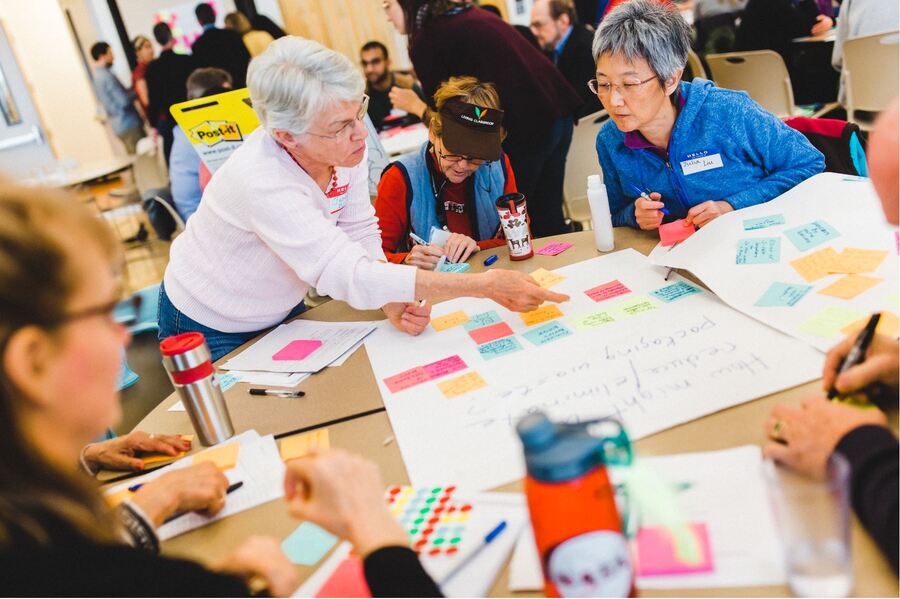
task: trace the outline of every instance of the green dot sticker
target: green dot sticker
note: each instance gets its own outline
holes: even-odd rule
[[[440,493],[442,489],[439,487],[434,487],[431,492],[432,494],[436,494]]]
[[[425,519],[420,517],[414,520],[414,524],[418,525],[423,523]]]
[[[445,539],[441,538],[436,538],[438,539],[434,539],[433,544],[436,545],[440,545],[444,543]]]
[[[418,528],[412,528],[409,530],[409,534],[412,535],[416,535],[418,532]]]
[[[451,545],[452,544],[456,544],[460,542],[461,540],[461,538],[459,537],[455,537],[450,540]]]
[[[427,507],[419,510],[419,513],[423,515],[428,513],[430,510],[431,509]]]
[[[426,500],[426,504],[431,504],[435,502],[436,500],[436,498],[435,497],[431,497]]]

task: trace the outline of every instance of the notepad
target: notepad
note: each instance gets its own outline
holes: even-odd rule
[[[328,449],[330,445],[329,432],[327,428],[323,428],[304,433],[284,438],[279,441],[281,458],[285,462],[292,459],[300,458],[308,454],[312,450],[321,450]]]
[[[205,462],[211,462],[221,470],[227,470],[235,467],[237,463],[240,447],[239,443],[229,443],[229,444],[213,447],[195,455],[192,460],[193,465]]]
[[[685,240],[696,232],[695,227],[686,223],[684,219],[680,219],[669,223],[663,224],[659,226],[660,245],[667,247],[672,246]]]
[[[293,340],[272,356],[272,360],[303,360],[322,346],[322,340]]]

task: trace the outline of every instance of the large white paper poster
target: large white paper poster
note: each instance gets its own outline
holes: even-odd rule
[[[519,418],[533,410],[544,410],[553,418],[573,421],[608,415],[620,416],[635,439],[737,404],[813,380],[822,372],[820,353],[729,308],[712,295],[675,276],[664,281],[664,269],[651,266],[643,255],[628,250],[558,269],[543,279],[573,299],[558,306],[548,304],[537,313],[519,316],[490,301],[467,298],[442,303],[433,308],[433,326],[415,339],[384,325],[366,339],[367,351],[413,485],[453,482],[477,490],[487,489],[523,477],[522,449],[513,429]],[[563,279],[552,284],[553,274]]]
[[[832,173],[824,173],[811,178],[770,202],[727,214],[714,220],[685,241],[671,249],[656,247],[650,259],[657,264],[690,270],[724,301],[741,311],[824,351],[828,350],[873,312],[883,311],[883,332],[896,332],[898,304],[898,232],[885,221],[880,203],[869,180]]]

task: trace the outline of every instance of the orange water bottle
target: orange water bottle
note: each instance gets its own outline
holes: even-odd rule
[[[551,597],[635,597],[634,575],[628,543],[623,533],[614,491],[608,478],[605,463],[629,464],[631,460],[631,448],[621,424],[612,418],[577,424],[554,424],[542,412],[525,416],[516,427],[523,444],[527,471],[525,490],[545,582],[545,595]]]

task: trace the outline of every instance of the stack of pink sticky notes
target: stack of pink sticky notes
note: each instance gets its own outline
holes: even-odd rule
[[[563,252],[573,246],[573,243],[563,242],[552,242],[536,250],[534,254],[551,256],[555,256]]]
[[[683,241],[692,235],[696,230],[694,226],[686,223],[684,219],[680,219],[672,222],[660,225],[659,230],[660,240],[660,244],[665,247],[672,246]]]

